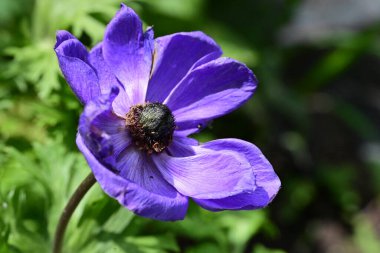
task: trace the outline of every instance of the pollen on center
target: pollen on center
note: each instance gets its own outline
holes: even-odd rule
[[[171,143],[174,130],[176,126],[174,117],[171,111],[166,105],[157,102],[153,103],[147,102],[149,103],[140,104],[132,106],[126,116],[126,125],[136,146],[141,150],[145,150],[149,154],[154,152],[159,153],[163,151]]]

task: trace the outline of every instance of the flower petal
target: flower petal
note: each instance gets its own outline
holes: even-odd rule
[[[116,86],[117,87],[120,85],[118,81],[113,73],[110,68],[105,61],[103,56],[103,52],[102,43],[100,43],[94,47],[90,52],[89,55],[88,60],[91,65],[95,70],[99,80],[100,89],[102,94],[106,94],[110,92],[111,88]]]
[[[191,156],[196,154],[194,149],[193,146],[198,146],[199,144],[200,143],[196,140],[191,138],[180,136],[179,136],[175,134],[173,137],[173,141],[172,142],[168,147],[168,151],[171,156],[178,157],[182,157]]]
[[[241,140],[233,139],[222,139],[209,142],[202,145],[201,148],[208,149],[215,151],[231,151],[242,157],[240,159],[248,160],[251,166],[252,171],[255,175],[256,185],[256,189],[247,189],[247,191],[225,198],[215,199],[194,199],[194,201],[204,208],[212,211],[229,210],[244,210],[261,208],[266,206],[271,202],[278,192],[281,186],[281,182],[268,161],[258,148],[252,144]]]
[[[105,33],[105,37],[103,43],[103,55],[105,60],[121,83],[123,84],[126,91],[131,99],[133,104],[144,103],[152,63],[153,45],[153,29],[148,29],[147,33],[143,33],[141,21],[135,12],[130,8],[122,4],[121,8],[107,27]]]
[[[122,89],[121,88],[119,93],[113,102],[112,105],[114,113],[120,117],[125,118],[126,115],[130,109],[131,106],[133,106],[132,102],[127,93]]]
[[[58,30],[56,34],[56,43],[54,47],[55,50],[62,42],[63,42],[70,39],[76,39],[76,37],[67,31],[63,30]]]
[[[124,119],[117,116],[113,113],[111,104],[118,91],[116,88],[112,89],[110,94],[101,96],[87,103],[82,114],[81,113],[78,129],[86,144],[95,155],[112,167],[116,164],[115,158],[131,144],[131,139],[127,130]]]
[[[155,178],[155,188],[160,190],[165,189],[165,191],[162,195],[152,192],[121,176],[116,174],[103,165],[91,152],[84,143],[82,138],[79,134],[77,137],[77,146],[84,155],[98,182],[103,190],[112,197],[118,200],[118,202],[137,214],[144,217],[160,220],[165,220],[169,221],[179,220],[184,218],[187,210],[188,202],[187,198],[177,193],[174,189],[168,190],[166,182],[158,177]],[[145,171],[150,171],[145,166]]]
[[[218,199],[193,199],[197,204],[203,208],[211,211],[234,210],[252,210],[262,208],[268,205],[270,201],[269,200],[268,194],[263,188],[259,187],[253,192],[242,193],[232,196],[224,198]]]
[[[240,159],[233,152],[215,151],[193,147],[197,154],[184,157],[178,157],[170,156],[164,153],[156,155],[152,155],[153,160],[157,166],[164,178],[182,194],[186,196],[203,199],[223,198],[235,195],[247,189],[255,189],[255,180],[249,163]]]
[[[243,64],[228,58],[221,58],[204,64],[192,70],[177,86],[165,102],[172,111],[176,119],[177,126],[179,131],[183,131],[189,129],[196,129],[203,126],[210,120],[234,110],[250,98],[257,86],[257,81],[252,71]]]
[[[202,63],[213,60],[221,56],[222,52],[219,46],[209,37],[203,33],[198,31],[196,32],[183,32],[157,38],[155,41],[155,54],[152,74],[147,93],[146,100],[154,102],[163,102],[171,91],[197,62],[202,59]]]
[[[153,162],[152,163],[151,157],[137,149],[136,147],[132,146],[127,149],[117,158],[118,162],[115,167],[115,168],[119,175],[137,184],[148,191],[153,192],[160,195],[166,195],[174,197],[179,194],[173,187],[164,180],[161,174]]]
[[[55,48],[56,55],[57,55],[60,67],[65,78],[73,91],[80,101],[85,105],[90,100],[100,95],[100,90],[98,82],[98,78],[93,68],[88,64],[88,53],[85,47],[73,36],[67,32],[61,31],[57,33],[57,42]]]

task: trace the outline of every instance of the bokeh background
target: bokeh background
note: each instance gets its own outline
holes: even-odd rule
[[[154,25],[156,37],[182,31],[202,30],[214,38],[223,48],[225,55],[242,61],[254,70],[261,84],[252,99],[234,113],[216,120],[201,134],[194,136],[202,141],[226,137],[242,138],[258,145],[271,162],[282,181],[282,188],[273,203],[265,210],[211,213],[192,204],[184,221],[172,223],[155,221],[134,216],[103,193],[98,186],[94,187],[82,202],[70,223],[65,240],[65,252],[116,252],[252,253],[318,253],[380,253],[380,1],[376,0],[159,0],[127,1],[127,4],[136,10],[147,25]],[[50,251],[54,230],[61,211],[70,195],[90,170],[75,145],[75,136],[78,119],[82,108],[62,77],[53,49],[56,29],[69,30],[90,48],[102,39],[104,28],[119,7],[120,0],[0,0],[0,253],[21,252],[42,253]]]

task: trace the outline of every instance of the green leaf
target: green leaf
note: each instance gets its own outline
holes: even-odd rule
[[[274,249],[266,248],[265,246],[261,245],[256,245],[253,251],[251,252],[254,253],[285,253],[287,252],[279,249]]]
[[[136,245],[139,248],[147,250],[156,250],[154,249],[160,250],[176,252],[179,252],[179,248],[176,241],[174,236],[170,234],[165,234],[167,235],[144,236],[136,237],[127,237],[125,242]]]

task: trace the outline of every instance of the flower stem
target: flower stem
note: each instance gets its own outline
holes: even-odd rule
[[[69,201],[65,207],[62,213],[56,230],[53,247],[53,253],[61,253],[62,244],[64,237],[65,231],[70,218],[81,200],[91,187],[95,184],[96,180],[93,174],[91,172],[82,182],[71,197]]]

